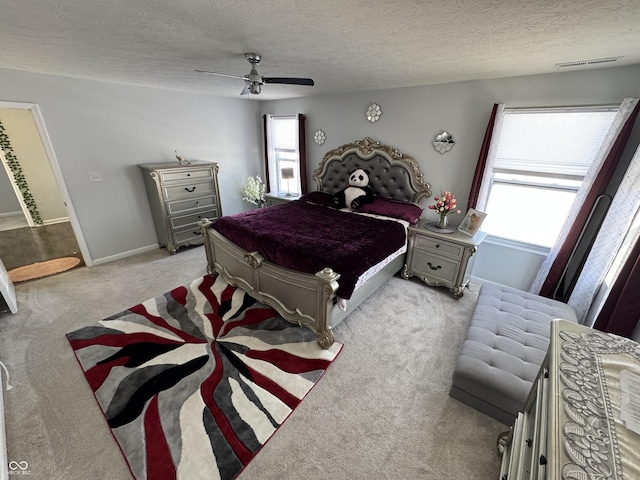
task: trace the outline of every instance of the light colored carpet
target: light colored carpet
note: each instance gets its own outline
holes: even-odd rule
[[[447,396],[457,353],[465,334],[479,288],[473,285],[459,301],[452,298],[445,289],[431,288],[419,282],[393,278],[375,295],[335,328],[336,339],[345,344],[344,350],[319,383],[240,476],[241,480],[288,479],[478,479],[498,478],[500,459],[495,450],[496,435],[507,427]],[[66,333],[99,320],[205,274],[205,250],[199,246],[171,256],[161,250],[90,268],[84,267],[66,273],[17,285],[19,314],[0,314],[0,358],[9,367],[13,389],[5,393],[5,402],[9,461],[28,462],[31,478],[52,480],[131,479],[130,473],[65,338]]]

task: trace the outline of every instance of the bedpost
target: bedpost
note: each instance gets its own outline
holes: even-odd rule
[[[325,268],[315,274],[322,282],[318,287],[318,297],[319,295],[318,310],[316,320],[316,334],[320,347],[327,350],[334,342],[334,336],[332,332],[332,326],[329,320],[333,306],[333,297],[339,285],[337,281],[341,276],[330,268]]]
[[[207,231],[211,226],[213,222],[206,218],[200,220],[199,224],[201,235],[203,236],[204,242],[207,261],[207,272],[209,275],[213,275],[215,271],[213,265],[213,257],[211,249],[212,247],[209,241],[207,241]]]

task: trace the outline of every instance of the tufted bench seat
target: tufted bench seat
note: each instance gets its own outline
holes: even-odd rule
[[[544,359],[548,347],[551,322],[555,317],[577,322],[573,308],[563,303],[506,286],[484,283],[481,287],[477,303],[455,367],[450,395],[480,411],[508,425],[513,424],[518,411],[522,410],[533,382]]]

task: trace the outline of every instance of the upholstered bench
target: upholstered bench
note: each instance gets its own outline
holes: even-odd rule
[[[486,283],[481,286],[477,303],[455,367],[450,396],[508,425],[512,425],[518,412],[523,409],[528,394],[545,356],[549,342],[551,320],[555,317],[577,322],[573,308],[563,303],[513,288],[495,284]]]

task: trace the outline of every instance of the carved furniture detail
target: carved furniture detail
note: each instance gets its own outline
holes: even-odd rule
[[[500,480],[545,479],[623,479],[640,478],[640,464],[637,460],[637,452],[640,445],[640,435],[626,427],[620,416],[622,394],[620,378],[622,370],[640,376],[640,345],[629,339],[591,329],[565,320],[554,320],[551,326],[551,335],[548,353],[529,396],[525,409],[519,414],[513,427],[498,438],[498,446],[503,452]]]

